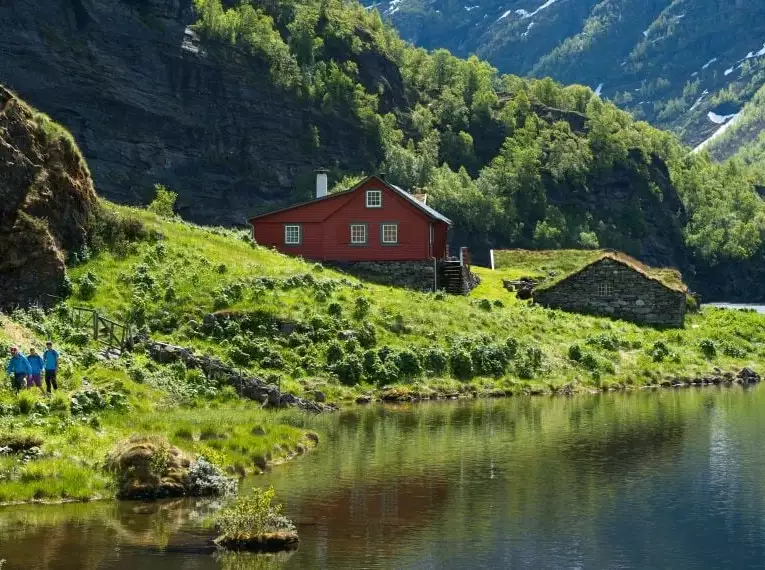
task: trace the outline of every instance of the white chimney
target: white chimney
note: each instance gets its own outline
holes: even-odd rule
[[[316,170],[316,198],[322,198],[327,196],[328,192],[328,170],[321,168]]]

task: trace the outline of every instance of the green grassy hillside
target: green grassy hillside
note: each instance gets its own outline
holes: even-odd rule
[[[306,445],[305,430],[322,424],[297,411],[267,412],[251,401],[240,401],[234,390],[177,365],[156,365],[140,349],[115,361],[100,361],[85,332],[72,327],[68,317],[73,306],[90,306],[118,320],[131,320],[142,332],[216,356],[250,374],[278,383],[284,389],[313,398],[319,390],[331,401],[346,402],[362,394],[392,398],[446,395],[497,395],[630,388],[709,373],[715,366],[731,371],[747,365],[761,370],[765,361],[765,317],[752,313],[709,309],[689,316],[685,329],[664,331],[611,320],[547,310],[516,299],[502,288],[502,278],[560,270],[576,262],[574,253],[525,255],[497,271],[475,268],[483,281],[468,298],[415,292],[365,283],[341,273],[252,244],[244,233],[195,226],[144,211],[104,204],[110,225],[141,230],[120,233],[108,246],[100,242],[104,228],[91,237],[95,248],[72,255],[73,296],[47,314],[35,310],[18,312],[2,321],[3,343],[18,342],[24,347],[52,336],[64,356],[61,392],[48,400],[31,390],[16,398],[6,387],[0,392],[0,444],[20,441],[39,445],[41,455],[29,458],[19,453],[0,456],[0,501],[78,499],[112,495],[115,487],[102,468],[104,455],[119,440],[136,433],[160,434],[188,452],[205,456],[235,474],[259,469],[265,460],[282,458]]]
[[[531,269],[532,259],[494,272],[476,267],[483,283],[467,297],[415,292],[361,282],[349,276],[251,244],[245,234],[197,227],[175,221],[164,221],[144,211],[118,208],[120,215],[139,220],[164,239],[131,244],[123,253],[106,252],[95,256],[71,271],[78,292],[68,304],[84,304],[101,309],[120,319],[131,318],[154,336],[216,354],[257,375],[276,378],[295,391],[322,389],[336,398],[389,385],[399,385],[403,390],[454,389],[469,387],[479,392],[499,388],[520,392],[535,385],[555,389],[565,384],[584,387],[653,383],[674,375],[690,376],[709,372],[714,365],[729,368],[758,364],[765,355],[765,334],[758,329],[765,318],[755,314],[708,309],[690,316],[685,330],[662,331],[614,321],[547,310],[516,299],[502,288],[502,279]],[[567,357],[574,343],[593,354],[595,364],[588,370]],[[565,267],[572,255],[561,255],[565,263],[545,261],[542,271]],[[656,358],[655,347],[664,346],[672,357]],[[714,356],[699,346],[714,346]]]

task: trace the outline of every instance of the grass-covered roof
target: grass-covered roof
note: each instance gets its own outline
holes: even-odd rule
[[[495,266],[499,268],[521,270],[529,276],[544,279],[536,290],[545,290],[578,273],[593,264],[607,258],[612,259],[629,267],[647,278],[658,282],[669,289],[684,293],[688,291],[687,287],[683,282],[681,273],[673,268],[652,268],[626,254],[612,250],[502,250],[495,252]]]

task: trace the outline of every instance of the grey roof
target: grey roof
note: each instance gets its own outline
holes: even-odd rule
[[[431,207],[417,200],[413,195],[401,188],[395,185],[386,183],[389,187],[395,191],[401,196],[418,208],[423,211],[431,217],[450,225],[452,225],[452,221]]]
[[[249,218],[248,223],[261,218],[285,211],[297,208],[320,201],[329,200],[355,191],[370,179],[376,178],[406,200],[432,218],[443,222],[452,226],[452,221],[431,207],[419,201],[411,194],[398,186],[388,183],[380,177],[375,175],[371,175],[366,177],[350,189],[330,194],[325,196],[264,213]]]

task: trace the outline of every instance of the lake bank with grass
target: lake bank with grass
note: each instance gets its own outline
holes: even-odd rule
[[[35,567],[45,560],[54,565],[158,568],[384,568],[496,566],[541,567],[685,567],[756,567],[765,544],[765,535],[757,530],[764,503],[757,481],[765,475],[765,456],[757,443],[764,435],[759,417],[765,397],[762,386],[578,395],[568,398],[519,398],[354,407],[315,417],[315,429],[323,435],[320,449],[294,462],[245,479],[241,488],[272,486],[301,537],[298,550],[274,559],[214,553],[214,532],[203,523],[217,508],[213,501],[183,499],[146,503],[105,501],[89,504],[0,508],[0,551],[8,569]],[[87,536],[88,550],[81,546]]]

